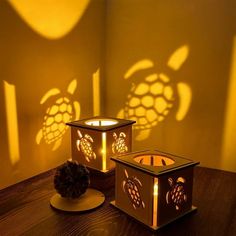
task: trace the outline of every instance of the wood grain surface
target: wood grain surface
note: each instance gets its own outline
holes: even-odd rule
[[[106,200],[104,204],[95,210],[80,214],[60,212],[55,210],[50,207],[49,200],[54,193],[53,182],[53,170],[37,176],[0,191],[0,235],[3,236],[7,235],[11,236],[20,235],[38,235],[42,236],[49,235],[68,235],[103,236],[162,235],[207,235],[232,236],[236,235],[236,174],[229,172],[200,167],[196,167],[194,181],[193,202],[198,208],[197,212],[186,216],[167,226],[156,232],[151,231],[143,225],[110,205],[109,202],[114,199],[114,188],[104,190]]]

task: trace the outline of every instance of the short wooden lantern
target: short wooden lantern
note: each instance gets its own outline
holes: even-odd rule
[[[148,226],[155,230],[188,213],[196,209],[192,204],[193,172],[193,167],[199,163],[191,160],[173,155],[157,151],[143,151],[130,153],[110,158],[116,162],[116,174],[115,201],[111,202],[111,204],[130,215]]]
[[[110,156],[130,152],[132,148],[132,125],[135,121],[113,118],[101,117],[100,116],[87,119],[75,121],[67,124],[67,125],[71,126],[71,139],[72,159],[76,160],[80,163],[84,164],[89,167],[103,172],[106,172],[114,168],[115,165],[113,161],[110,160]]]

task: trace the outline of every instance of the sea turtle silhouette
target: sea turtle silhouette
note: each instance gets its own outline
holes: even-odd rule
[[[182,82],[174,83],[173,78],[172,81],[166,73],[158,73],[154,70],[153,73],[147,75],[142,82],[138,83],[137,85],[133,83],[129,93],[124,107],[118,113],[117,117],[127,119],[136,120],[136,124],[132,127],[136,130],[140,131],[139,132],[135,139],[139,141],[143,140],[149,137],[151,128],[155,126],[160,122],[164,120],[173,106],[176,98],[179,97],[179,107],[176,114],[176,120],[181,121],[185,116],[189,108],[191,100],[191,88],[186,83]],[[179,69],[188,57],[189,49],[187,45],[184,45],[176,50],[170,57],[167,63],[167,67],[175,71],[179,70]],[[140,70],[154,68],[154,63],[150,60],[145,59],[139,61],[129,68],[124,77],[126,79],[130,78],[134,73]]]
[[[126,169],[124,170],[125,174],[125,180],[122,182],[123,190],[126,193],[130,200],[134,209],[136,209],[140,207],[145,208],[145,203],[142,201],[140,193],[139,188],[142,187],[142,184],[138,178],[133,176],[131,177],[130,178]]]
[[[79,138],[76,142],[77,147],[78,151],[80,151],[84,154],[86,161],[90,162],[91,159],[96,159],[96,154],[94,153],[92,145],[93,141],[92,137],[90,135],[86,134],[83,136],[80,130],[77,131]]]
[[[185,179],[181,177],[179,177],[175,184],[172,178],[168,178],[168,181],[171,188],[166,194],[166,200],[167,204],[170,204],[172,201],[175,205],[176,210],[180,210],[181,205],[185,202],[187,201],[187,196],[185,192],[184,187]]]
[[[55,97],[55,101],[53,104],[49,104],[49,106],[46,110],[44,117],[43,123],[43,127],[39,130],[36,136],[36,143],[39,144],[43,138],[47,144],[53,143],[52,151],[58,149],[61,144],[63,136],[68,128],[69,127],[65,124],[73,119],[77,120],[80,116],[80,105],[77,101],[71,102],[70,98],[74,93],[76,89],[77,85],[77,80],[75,79],[70,82],[70,83],[67,89],[67,95],[62,95],[60,90],[58,88],[54,88],[45,93],[40,102],[41,105],[48,101],[49,98]]]
[[[126,135],[124,132],[120,132],[119,137],[118,136],[115,131],[113,134],[113,138],[116,140],[112,143],[112,151],[115,155],[115,153],[121,154],[119,153],[124,153],[128,151],[128,148],[125,141]]]

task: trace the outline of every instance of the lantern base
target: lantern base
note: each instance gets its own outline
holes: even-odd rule
[[[119,208],[116,204],[115,200],[113,201],[111,201],[110,204],[116,208],[122,211],[127,214],[131,217],[139,222],[140,222],[144,225],[149,227],[151,229],[155,231],[158,230],[163,227],[167,225],[184,216],[197,210],[197,207],[196,207],[192,205],[191,209],[190,210],[185,212],[177,217],[172,219],[164,224],[160,225],[156,227],[154,227],[150,225],[148,225],[138,220],[132,216],[127,213],[129,212],[123,211],[125,210]]]
[[[50,203],[53,208],[64,211],[69,212],[81,212],[94,209],[101,205],[105,200],[105,197],[103,193],[94,189],[88,188],[87,190],[80,198],[76,199],[70,199],[61,197],[60,194],[56,193],[50,200]]]
[[[109,189],[115,186],[115,168],[111,169],[106,172],[104,172],[94,169],[90,167],[87,167],[90,173],[90,186],[99,190],[104,190]]]

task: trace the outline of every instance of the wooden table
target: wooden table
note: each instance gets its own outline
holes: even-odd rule
[[[114,188],[110,188],[104,192],[106,196],[106,200],[104,204],[96,210],[80,214],[75,214],[59,212],[52,209],[49,204],[49,199],[54,194],[53,183],[52,183],[54,171],[49,171],[3,190],[0,193],[0,236],[11,235],[38,235],[42,236],[49,235],[85,235],[114,236],[119,235],[124,236],[141,235],[154,235],[156,234],[124,213],[110,206],[109,202],[114,199]],[[167,226],[159,230],[157,235],[208,235],[231,236],[236,235],[236,174],[229,172],[200,167],[196,167],[195,173],[194,186],[193,202],[198,208],[197,212],[186,216]]]

